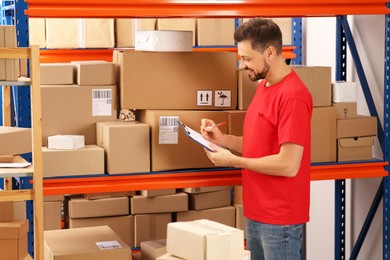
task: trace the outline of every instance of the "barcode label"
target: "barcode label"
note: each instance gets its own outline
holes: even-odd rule
[[[117,241],[103,241],[101,242],[96,242],[97,247],[101,250],[109,250],[118,249],[122,248],[122,245]]]
[[[176,116],[174,117],[160,117],[160,127],[163,126],[170,127],[174,127],[178,126],[178,121],[177,123],[178,117]]]
[[[179,120],[178,116],[160,116],[159,121],[159,144],[178,144],[178,123],[177,121]]]
[[[95,116],[111,116],[112,114],[112,90],[110,89],[92,89],[92,115]]]
[[[93,99],[111,99],[112,97],[112,93],[110,89],[94,89],[92,93],[93,97]]]

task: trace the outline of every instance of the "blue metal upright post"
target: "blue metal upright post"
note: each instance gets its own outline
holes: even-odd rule
[[[302,18],[292,18],[292,45],[296,47],[296,50],[295,48],[294,52],[296,55],[296,56],[291,62],[292,65],[302,65]]]

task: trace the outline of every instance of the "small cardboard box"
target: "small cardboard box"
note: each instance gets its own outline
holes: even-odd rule
[[[166,254],[166,239],[160,239],[158,240],[144,241],[140,243],[141,254],[142,260],[154,260],[158,257],[163,255]]]
[[[372,149],[374,142],[374,137],[369,137],[347,138],[338,139],[338,161],[343,161],[364,160],[368,160],[372,159]]]
[[[17,220],[10,222],[0,222],[0,253],[1,251],[0,258],[2,260],[22,260],[27,256],[28,252],[28,247],[27,234],[29,230],[29,224],[28,220]]]
[[[196,19],[194,18],[158,18],[157,21],[156,29],[159,30],[174,30],[187,31],[191,31],[193,34],[193,41],[192,45],[195,46],[196,42],[195,43],[196,36],[195,31],[196,33]]]
[[[32,139],[31,128],[0,126],[0,155],[14,155],[28,153],[32,151]]]
[[[109,226],[125,243],[131,247],[135,246],[134,245],[134,220],[132,215],[126,215],[128,216],[106,217],[80,218],[69,218],[69,228],[93,227],[96,226]]]
[[[176,222],[168,224],[167,239],[167,252],[173,255],[186,259],[193,259],[202,260],[211,259],[230,260],[241,259],[244,254],[244,242],[243,231],[220,223],[203,219],[189,222]]]
[[[331,67],[311,66],[300,66],[296,65],[291,67],[297,74],[306,86],[310,92],[312,96],[313,102],[313,107],[324,107],[331,106],[332,101],[331,94],[332,94],[331,87]]]
[[[69,200],[68,205],[69,212],[68,213],[70,218],[82,218],[103,217],[112,216],[129,215],[129,197],[119,197],[117,198],[111,198],[94,200],[90,200],[83,198],[73,198]]]
[[[229,110],[236,109],[237,101],[237,82],[236,78],[237,60],[236,53],[232,52],[148,52],[124,50],[125,51],[114,51],[112,60],[120,66],[120,105],[122,109],[182,109],[205,110]],[[150,77],[149,65],[153,63],[153,77]]]
[[[139,121],[146,123],[151,126],[151,171],[161,171],[193,168],[211,168],[215,167],[209,159],[201,146],[186,136],[184,132],[178,129],[177,120],[181,121],[192,129],[196,130],[200,128],[200,123],[202,118],[208,118],[213,120],[217,123],[227,121],[227,112],[221,111],[208,111],[186,110],[141,110],[139,114]],[[227,134],[227,125],[220,127],[221,131]]]
[[[40,84],[43,85],[61,85],[74,84],[73,67],[73,65],[69,63],[41,63],[40,66]]]
[[[165,195],[171,195],[176,193],[176,189],[172,188],[173,189],[167,189],[149,190],[142,190],[138,193],[141,193],[139,194],[145,197],[153,197]]]
[[[116,19],[115,22],[116,43],[116,47],[134,47],[135,43],[135,34],[136,30],[155,30],[156,24],[157,19],[153,18],[144,18],[142,19]]]
[[[53,136],[49,136],[48,139],[48,149],[69,150],[73,150],[80,149],[85,147],[84,138],[84,136],[80,135],[55,135]]]
[[[10,222],[14,220],[14,202],[12,201],[3,201],[5,202],[0,202],[0,222]]]
[[[137,122],[99,122],[96,124],[97,132],[97,144],[105,149],[106,174],[126,174],[133,173],[150,172],[150,132],[148,124]]]
[[[64,260],[87,259],[102,260],[125,259],[131,259],[131,249],[109,226],[100,226],[98,227],[90,227],[71,229],[66,229],[47,231],[44,232],[44,250],[45,260],[55,260],[59,259]]]
[[[337,139],[345,138],[349,138],[369,136],[377,136],[377,117],[357,115],[359,116],[355,118],[339,119],[337,121]]]
[[[339,102],[357,102],[357,86],[356,82],[337,81],[332,83],[332,101],[336,103]]]
[[[230,188],[225,190],[217,191],[203,193],[193,194],[189,194],[189,209],[198,210],[199,210],[222,207],[231,205],[231,192]]]
[[[336,107],[337,113],[337,119],[352,118],[356,118],[357,116],[357,103],[355,102],[340,102],[338,103],[332,103],[332,106]]]
[[[336,156],[336,146],[337,148],[336,139],[336,107],[315,107],[313,111],[311,123],[311,162],[335,162],[337,157]]]
[[[228,207],[223,207],[210,209],[200,210],[191,210],[183,212],[177,212],[176,215],[176,221],[191,221],[201,219],[206,219],[218,222],[229,226],[234,227],[236,226],[236,212],[235,207],[231,206],[226,206]]]
[[[61,220],[62,213],[61,209],[62,205],[61,201],[52,201],[50,202],[44,202],[43,206],[44,212],[44,230],[57,230],[62,228],[62,218]]]
[[[79,28],[78,48],[111,48],[115,47],[114,19],[110,19],[104,18],[105,19],[95,18],[90,18],[86,19],[80,19],[78,24]]]
[[[78,19],[58,18],[45,18],[46,26],[46,48],[50,49],[63,48],[68,48],[72,49],[74,48],[78,48],[78,29],[79,23]]]
[[[71,63],[74,67],[75,76],[77,84],[81,86],[89,86],[94,85],[98,86],[105,85],[115,85],[116,83],[115,64],[111,62],[104,61],[100,61],[96,60],[97,61],[72,61]]]
[[[134,224],[135,234],[134,232],[135,240],[135,244],[138,248],[140,246],[141,242],[146,241],[161,239],[165,239],[167,235],[167,226],[172,220],[172,213],[157,213],[155,214],[139,214],[134,216]]]
[[[235,18],[221,18],[217,19],[213,18],[199,18],[196,25],[197,41],[197,46],[231,46],[235,44],[233,36],[235,28]]]
[[[135,37],[135,51],[145,51],[168,52],[188,52],[192,51],[193,45],[192,46],[193,40],[193,32],[191,31],[163,30],[165,31],[157,30],[137,30]]]
[[[43,175],[44,177],[61,176],[82,175],[97,174],[104,174],[104,149],[98,146],[94,145],[86,145],[85,147],[80,149],[74,150],[50,150],[46,147],[42,147]]]
[[[188,211],[188,195],[185,193],[178,193],[171,195],[163,195],[155,197],[145,197],[141,195],[136,195],[131,197],[130,200],[131,214],[137,214],[158,213],[175,212],[184,211]]]

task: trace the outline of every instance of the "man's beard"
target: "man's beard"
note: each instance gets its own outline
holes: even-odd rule
[[[265,62],[264,68],[261,72],[257,73],[253,76],[252,77],[249,73],[248,75],[249,79],[254,82],[264,79],[268,73],[270,69],[269,65],[266,63]],[[252,70],[250,69],[246,67],[245,70]]]

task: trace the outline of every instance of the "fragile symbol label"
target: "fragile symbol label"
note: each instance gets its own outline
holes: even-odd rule
[[[231,105],[231,91],[229,90],[218,90],[216,91],[215,92],[215,107],[230,107]]]
[[[200,90],[202,91],[197,91],[197,106],[212,106],[212,99],[213,99],[212,95],[212,91],[208,91]]]

